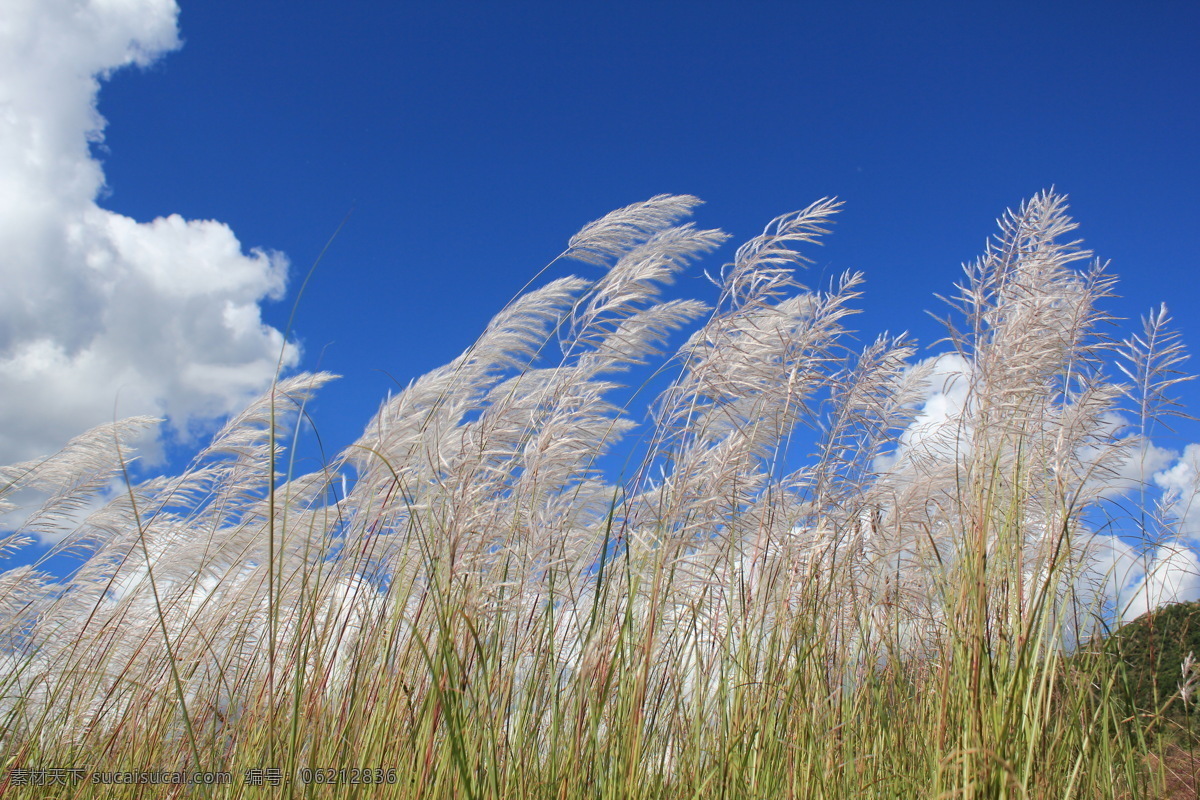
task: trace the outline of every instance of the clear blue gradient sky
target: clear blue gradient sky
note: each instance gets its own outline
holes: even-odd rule
[[[1200,348],[1200,299],[1194,238],[1200,214],[1200,6],[1192,2],[1126,3],[504,2],[181,0],[177,26],[184,45],[143,68],[122,68],[101,82],[97,109],[108,124],[89,152],[102,164],[105,186],[98,207],[142,223],[170,214],[225,223],[244,247],[280,251],[291,261],[287,291],[260,304],[265,323],[283,330],[307,269],[348,212],[353,211],[300,299],[293,336],[303,348],[297,368],[330,370],[345,377],[321,393],[312,413],[329,451],[346,446],[359,434],[390,388],[450,360],[473,342],[489,318],[586,223],[613,209],[661,193],[691,193],[706,200],[695,221],[733,233],[733,240],[705,266],[716,268],[771,219],[827,195],[845,200],[845,210],[807,277],[814,283],[851,267],[867,273],[865,313],[854,321],[865,340],[884,330],[909,330],[930,346],[942,333],[925,311],[942,312],[934,293],[951,294],[964,262],[979,256],[999,214],[1046,187],[1067,193],[1083,239],[1122,278],[1110,311],[1133,318],[1166,300],[1193,352]],[[1184,423],[1158,443],[1178,450],[1200,439],[1198,427]],[[697,269],[680,290],[711,300],[712,288]],[[1193,410],[1200,407],[1200,390],[1193,383],[1182,392]],[[52,0],[61,16],[85,0]],[[187,455],[188,445],[170,445],[172,464]],[[551,275],[592,268],[566,262]]]
[[[614,208],[664,192],[694,194],[706,200],[697,221],[735,235],[722,257],[777,215],[834,194],[847,204],[813,271],[859,268],[868,275],[863,332],[910,329],[929,344],[939,332],[922,310],[940,311],[933,293],[950,293],[961,263],[978,256],[1001,211],[1052,185],[1069,194],[1082,237],[1122,278],[1114,312],[1132,317],[1165,299],[1193,346],[1200,345],[1200,305],[1194,237],[1200,214],[1200,7],[1192,3],[653,3],[313,2],[184,0],[179,20],[184,46],[146,71],[124,70],[102,88],[99,109],[109,121],[103,162],[111,193],[101,205],[143,221],[168,213],[229,223],[244,245],[282,250],[293,262],[289,296],[265,307],[265,319],[282,328],[302,274],[347,212],[355,209],[300,302],[296,335],[305,347],[303,366],[327,368],[346,377],[323,393],[318,420],[328,439],[342,444],[359,431],[391,384],[383,369],[402,381],[447,361],[471,343],[489,317],[585,223]]]

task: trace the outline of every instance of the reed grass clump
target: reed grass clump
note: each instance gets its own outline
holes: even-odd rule
[[[816,289],[800,283],[801,251],[827,233],[839,203],[826,199],[775,220],[719,271],[715,303],[664,298],[663,286],[727,237],[683,222],[700,201],[664,194],[588,224],[559,257],[601,268],[599,278],[555,278],[515,298],[461,356],[388,399],[357,441],[313,474],[296,474],[290,455],[306,403],[331,374],[290,376],[228,423],[182,475],[129,481],[129,441],[154,421],[138,418],[92,430],[49,458],[0,470],[0,503],[38,490],[46,500],[0,541],[7,553],[51,531],[82,565],[65,581],[26,566],[0,574],[0,744],[6,792],[42,797],[382,797],[557,798],[1142,797],[1166,790],[1165,774],[1146,759],[1153,745],[1121,716],[1120,670],[1102,659],[1064,659],[1114,619],[1092,545],[1100,525],[1145,535],[1151,508],[1117,517],[1112,501],[1136,488],[1120,477],[1148,444],[1148,426],[1169,400],[1183,354],[1163,312],[1123,343],[1112,340],[1103,306],[1114,279],[1074,240],[1063,196],[1043,192],[1001,220],[999,234],[950,297],[944,353],[922,360],[910,337],[883,335],[861,346],[847,326],[865,279],[851,271]],[[121,772],[229,772],[226,784],[95,784]],[[39,769],[82,769],[59,785],[31,786]],[[623,372],[644,388],[619,404]],[[636,399],[664,384],[645,407]]]

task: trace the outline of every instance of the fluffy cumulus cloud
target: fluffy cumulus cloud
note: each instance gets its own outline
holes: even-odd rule
[[[1100,592],[1117,620],[1126,621],[1134,619],[1149,611],[1166,604],[1200,599],[1200,559],[1191,547],[1178,541],[1168,542],[1147,548],[1136,546],[1118,536],[1104,534],[1094,536],[1087,544],[1081,585],[1085,599],[1092,596],[1090,592]]]
[[[1113,619],[1127,621],[1168,603],[1200,599],[1200,444],[1189,444],[1182,452],[1166,449],[1131,433],[1129,420],[1115,412],[1108,414],[1099,433],[1117,439],[1130,436],[1123,458],[1094,471],[1091,487],[1106,499],[1120,504],[1128,496],[1159,510],[1153,531],[1140,536],[1137,522],[1124,526],[1121,534],[1096,533],[1079,541],[1079,597],[1087,607],[1094,602],[1104,606]],[[875,459],[875,469],[894,483],[911,481],[924,470],[948,464],[970,452],[969,436],[971,365],[960,353],[944,353],[921,361],[912,368],[927,370],[924,394],[916,403],[912,421],[899,437],[896,449]],[[1107,446],[1084,447],[1078,454],[1085,463],[1103,456]]]
[[[1154,479],[1158,486],[1164,490],[1168,512],[1177,524],[1181,536],[1194,544],[1200,544],[1200,444],[1189,444],[1181,456],[1170,467],[1155,474]]]
[[[1168,540],[1141,551],[1114,536],[1097,537],[1093,545],[1096,558],[1092,568],[1104,576],[1107,596],[1114,600],[1121,619],[1129,620],[1167,603],[1200,600],[1200,560],[1196,549],[1200,542],[1200,444],[1189,444],[1182,453],[1162,451],[1153,457],[1163,467],[1153,474],[1153,481],[1163,492],[1161,506],[1165,512]]]
[[[1183,545],[1174,544],[1158,547],[1149,555],[1146,573],[1127,593],[1128,599],[1122,606],[1124,619],[1133,619],[1151,610],[1169,603],[1200,600],[1200,562],[1195,551]]]
[[[80,431],[122,415],[150,414],[166,417],[176,432],[235,410],[269,383],[282,351],[288,366],[298,359],[297,349],[260,319],[260,302],[282,297],[288,264],[281,255],[254,250],[247,253],[227,224],[168,216],[140,222],[99,207],[96,201],[106,186],[103,173],[89,146],[101,140],[105,122],[96,109],[101,80],[122,67],[144,66],[179,46],[175,0],[7,0],[0,24],[0,186],[0,381],[0,463],[11,463],[55,450]]]
[[[894,451],[877,457],[874,463],[875,470],[880,473],[893,473],[893,478],[905,478],[894,473],[904,456],[914,455],[921,459],[950,461],[969,452],[969,441],[962,426],[964,413],[970,393],[971,365],[962,355],[955,353],[945,353],[925,359],[913,368],[928,371],[925,377],[925,397],[918,402],[918,411],[901,435]]]

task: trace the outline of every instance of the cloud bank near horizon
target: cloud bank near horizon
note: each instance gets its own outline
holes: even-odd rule
[[[1149,439],[1134,434],[1132,421],[1113,413],[1110,432],[1114,437],[1129,436],[1130,451],[1116,470],[1103,470],[1097,480],[1109,501],[1119,502],[1123,496],[1159,493],[1155,520],[1110,520],[1114,525],[1090,531],[1086,540],[1076,543],[1080,564],[1079,587],[1084,600],[1094,600],[1097,593],[1106,600],[1119,621],[1128,621],[1169,603],[1200,600],[1200,443],[1190,443],[1181,452],[1159,446]],[[925,358],[912,366],[929,369],[923,398],[917,404],[918,411],[898,439],[896,450],[875,459],[875,469],[893,479],[912,480],[912,464],[904,464],[900,456],[913,451],[921,453],[926,462],[952,462],[970,452],[970,438],[963,425],[970,401],[971,366],[960,353],[946,352]],[[1140,523],[1149,527],[1145,533],[1135,530]]]
[[[0,463],[8,464],[50,453],[84,430],[117,418],[147,413],[166,418],[172,434],[182,437],[237,409],[270,384],[282,351],[284,367],[298,363],[299,348],[261,320],[261,302],[283,297],[289,263],[282,254],[253,249],[246,253],[228,224],[209,220],[186,220],[174,213],[142,223],[97,205],[106,187],[102,166],[90,148],[102,141],[106,122],[96,108],[101,81],[119,69],[146,66],[180,46],[175,0],[10,0],[0,30],[0,180],[6,188],[0,202],[0,390]]]

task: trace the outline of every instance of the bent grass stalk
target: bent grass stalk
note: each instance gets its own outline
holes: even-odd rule
[[[282,430],[330,375],[288,377],[231,422],[183,475],[133,486],[79,523],[58,548],[85,552],[83,566],[65,583],[25,572],[0,574],[0,627],[5,637],[0,726],[5,791],[20,792],[19,771],[81,765],[97,774],[130,770],[226,770],[233,782],[219,786],[105,786],[106,797],[260,797],[259,778],[283,797],[651,798],[722,797],[1126,798],[1155,795],[1167,784],[1144,760],[1155,745],[1120,713],[1121,668],[1088,654],[1088,637],[1104,623],[1103,595],[1087,586],[1089,514],[1107,503],[1105,477],[1140,444],[1181,359],[1160,313],[1126,349],[1135,359],[1128,411],[1105,365],[1118,355],[1098,330],[1111,279],[1071,266],[1090,255],[1061,238],[1072,229],[1062,197],[1045,192],[1006,217],[983,259],[967,267],[947,328],[964,400],[936,431],[920,416],[935,371],[951,361],[920,361],[907,337],[882,337],[858,351],[846,325],[863,278],[850,272],[818,291],[799,283],[797,246],[817,243],[839,205],[828,199],[774,221],[721,271],[717,305],[660,299],[660,286],[726,237],[679,223],[700,201],[662,195],[590,223],[561,255],[604,268],[599,279],[559,279],[517,296],[458,360],[415,381],[384,404],[359,441],[312,475],[295,475],[296,430],[285,476],[276,475]],[[30,486],[56,491],[35,521],[94,498],[109,474],[125,471],[122,432],[109,425],[43,462],[0,471],[0,497]],[[635,422],[609,398],[617,373],[642,368],[675,378],[656,401],[639,467],[614,484],[599,466]],[[37,787],[37,797],[92,797],[90,783]],[[1114,433],[1110,416],[1124,411],[1142,434]],[[664,358],[674,334],[699,320],[690,338]],[[19,530],[0,540],[0,550],[19,546]]]

